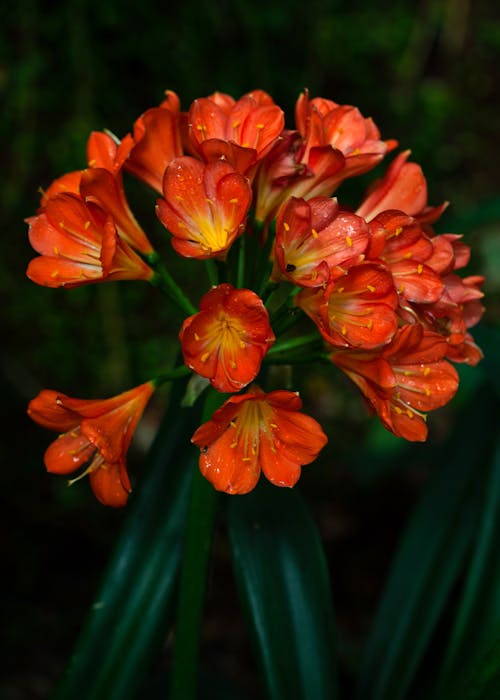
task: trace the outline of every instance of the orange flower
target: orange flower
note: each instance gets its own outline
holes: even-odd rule
[[[286,278],[300,286],[309,287],[324,286],[329,279],[331,269],[339,265],[345,269],[362,260],[369,238],[369,229],[363,219],[347,212],[339,212],[337,200],[326,197],[316,197],[306,202],[302,199],[292,198],[281,210],[277,220],[275,248],[275,262],[272,277],[275,281]]]
[[[398,144],[393,140],[381,141],[379,131],[371,119],[364,118],[356,108],[343,105],[321,98],[310,99],[307,89],[297,100],[295,114],[297,131],[285,131],[262,163],[257,176],[256,220],[268,222],[275,216],[283,203],[291,196],[309,199],[318,196],[329,196],[346,178],[364,173],[376,166],[386,153]]]
[[[444,291],[444,285],[440,276],[432,267],[432,258],[435,253],[434,241],[438,240],[429,238],[414,218],[397,211],[385,211],[376,216],[369,224],[372,237],[367,253],[367,259],[380,259],[387,265],[393,275],[394,283],[400,297],[400,305],[405,306],[408,301],[418,303],[429,303],[438,301]],[[449,252],[442,250],[437,256],[442,263]],[[451,251],[453,246],[445,241],[443,245]]]
[[[199,464],[201,472],[218,490],[233,494],[245,494],[252,490],[258,482],[261,470],[273,485],[292,487],[300,477],[301,467],[313,461],[328,441],[320,426],[314,419],[300,412],[302,403],[298,395],[292,392],[281,390],[265,394],[256,386],[248,393],[231,397],[221,408],[216,411],[208,422],[199,427],[192,438],[192,442],[201,448]]]
[[[307,159],[309,150],[316,147],[329,146],[342,152],[345,158],[345,165],[339,176],[338,184],[347,177],[363,174],[374,167],[388,151],[398,146],[395,140],[382,141],[378,130],[371,118],[364,118],[356,107],[340,105],[330,100],[319,98],[310,99],[307,90],[299,96],[296,104],[295,113],[297,128],[306,141],[306,150],[302,158]]]
[[[116,507],[125,505],[131,488],[125,462],[125,457],[138,422],[154,390],[153,382],[148,382],[112,398],[103,400],[87,400],[72,398],[51,390],[43,390],[29,404],[28,415],[43,427],[63,433],[47,449],[44,459],[47,471],[57,474],[69,474],[88,464],[82,474],[69,484],[88,474],[91,486],[98,500],[105,505]]]
[[[411,216],[415,216],[420,222],[432,222],[437,220],[447,206],[447,203],[434,207],[427,207],[427,183],[420,166],[412,162],[406,162],[410,154],[409,150],[398,155],[392,162],[383,177],[372,184],[369,188],[362,203],[356,213],[369,221],[382,212],[391,209],[399,210]]]
[[[344,274],[331,281],[325,289],[303,289],[296,297],[296,304],[310,316],[327,342],[336,347],[352,347],[366,349],[375,349],[390,342],[397,329],[398,321],[395,311],[397,307],[397,295],[390,272],[382,266],[371,263],[363,263],[352,267]]]
[[[79,196],[86,202],[99,205],[113,220],[120,236],[133,248],[144,256],[151,255],[154,251],[145,233],[138,223],[129,207],[123,185],[122,169],[133,145],[133,140],[129,133],[120,143],[104,132],[91,132],[87,144],[88,169],[68,173],[55,180],[46,191],[42,192],[40,215],[52,198],[60,194],[74,194]]]
[[[443,406],[453,397],[458,387],[458,376],[454,367],[444,359],[447,351],[447,341],[438,334],[423,330],[421,324],[404,326],[399,329],[393,341],[380,354],[351,351],[333,351],[331,361],[340,368],[355,382],[379,417],[385,428],[396,435],[411,441],[424,441],[427,436],[426,413]]]
[[[124,191],[121,173],[114,175],[107,169],[94,167],[82,172],[80,184],[80,194],[86,202],[97,204],[111,216],[121,237],[134,249],[144,256],[150,255],[155,252],[145,233],[138,223],[130,208]]]
[[[285,131],[279,140],[260,165],[256,182],[256,219],[260,221],[271,221],[285,201],[292,196],[308,199],[317,196],[331,195],[337,185],[345,164],[345,159],[342,153],[329,145],[313,147],[307,153],[304,138],[296,131]]]
[[[103,168],[116,176],[120,174],[133,146],[133,141],[130,134],[127,135],[120,141],[114,138],[108,133],[93,131],[89,136],[86,149],[87,153],[87,160],[89,168]]]
[[[31,261],[27,270],[27,276],[37,284],[50,287],[74,287],[101,281],[150,279],[154,272],[118,235],[113,219],[97,206],[89,206],[75,194],[60,194],[48,200],[43,212],[27,220],[30,226],[29,235],[31,245],[41,255]]]
[[[217,93],[210,97],[195,100],[189,110],[188,119],[191,140],[196,151],[208,162],[223,158],[233,165],[238,172],[246,174],[267,154],[282,132],[284,125],[284,116],[282,111],[264,91],[257,90],[244,96],[237,101],[228,95]]]
[[[252,196],[251,189],[247,179],[235,171],[229,163],[221,160],[207,164],[188,156],[184,156],[174,160],[167,168],[163,183],[164,200],[160,199],[157,204],[157,216],[173,236],[172,245],[179,254],[185,257],[200,258],[223,257],[233,242],[243,231]]]
[[[211,289],[202,299],[200,305],[200,312],[186,319],[180,332],[179,336],[186,365],[203,377],[208,378],[213,386],[220,392],[236,392],[251,382],[258,375],[263,357],[276,339],[269,323],[269,316],[260,298],[252,291],[245,289],[235,289],[229,284],[222,284]]]
[[[135,121],[133,131],[133,137],[134,145],[125,164],[125,168],[136,177],[146,183],[161,194],[163,177],[166,168],[173,159],[182,156],[183,152],[180,125],[179,101],[176,94],[168,90],[167,98],[161,106],[149,109]]]
[[[425,305],[414,305],[414,310],[425,327],[442,334],[447,340],[447,356],[451,361],[475,365],[482,359],[482,352],[476,344],[467,329],[472,327],[478,323],[484,311],[481,300],[484,295],[480,288],[485,279],[481,276],[473,276],[462,278],[455,274],[448,274],[443,277],[444,291],[440,299],[436,303]]]

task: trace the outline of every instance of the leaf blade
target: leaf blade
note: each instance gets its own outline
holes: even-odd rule
[[[228,506],[228,523],[234,568],[240,596],[250,615],[252,630],[257,642],[257,651],[270,700],[333,700],[338,697],[336,678],[333,608],[326,564],[319,537],[313,522],[297,491],[280,489],[261,483],[255,491],[241,498],[232,497]]]
[[[96,700],[128,700],[138,691],[165,633],[179,568],[182,537],[190,485],[194,464],[194,455],[189,439],[199,418],[198,411],[178,409],[179,393],[175,392],[148,460],[148,468],[130,508],[123,530],[109,564],[96,599],[87,617],[70,664],[55,693],[54,700],[64,700],[77,697],[91,697]]]

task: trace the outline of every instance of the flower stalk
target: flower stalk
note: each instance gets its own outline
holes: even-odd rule
[[[163,264],[158,264],[156,267],[156,271],[151,280],[151,284],[159,289],[176,305],[179,310],[186,314],[192,314],[196,312],[196,309],[187,296],[177,284]]]
[[[195,700],[197,696],[198,676],[198,662],[200,631],[206,584],[207,569],[212,539],[212,533],[218,498],[218,494],[203,477],[196,467],[193,474],[184,544],[176,617],[170,691],[170,700]],[[206,420],[221,401],[222,396],[211,389],[205,400],[203,418]]]

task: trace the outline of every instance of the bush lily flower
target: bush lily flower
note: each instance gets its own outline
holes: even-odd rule
[[[113,280],[147,280],[164,292],[183,316],[178,328],[184,364],[112,399],[88,401],[44,390],[30,405],[29,413],[38,423],[64,433],[46,453],[46,466],[51,472],[68,473],[85,466],[98,499],[112,506],[125,504],[130,487],[124,459],[132,434],[155,385],[191,373],[199,377],[198,394],[209,383],[220,394],[233,394],[195,433],[192,441],[201,448],[200,471],[219,490],[241,495],[254,489],[261,471],[274,485],[291,487],[298,481],[302,466],[313,462],[328,439],[315,419],[301,412],[302,403],[295,392],[274,387],[264,391],[269,365],[322,361],[352,378],[386,429],[411,441],[427,438],[426,414],[446,404],[456,392],[459,378],[452,363],[476,364],[482,357],[470,331],[482,315],[482,276],[460,274],[469,261],[469,248],[456,233],[437,234],[433,228],[447,204],[428,206],[428,185],[420,165],[409,161],[409,150],[396,155],[382,177],[371,185],[357,208],[346,208],[339,188],[344,180],[368,173],[398,145],[394,140],[382,138],[379,128],[356,108],[302,92],[295,105],[295,129],[286,129],[283,111],[265,91],[255,89],[239,98],[220,92],[196,99],[184,113],[178,95],[168,90],[161,104],[142,113],[121,140],[108,132],[92,132],[87,143],[87,168],[58,177],[43,193],[38,213],[28,219],[30,243],[39,255],[28,265],[28,278],[43,286],[68,287]],[[190,259],[208,285],[195,305],[161,260],[132,212],[125,189],[124,173],[147,184],[159,196],[155,211],[177,255]],[[300,323],[310,325],[306,335],[286,335]]]
[[[137,424],[155,388],[151,381],[109,399],[91,400],[72,398],[52,390],[42,390],[39,395],[30,402],[28,413],[32,419],[44,427],[61,433],[57,439],[50,445],[45,454],[45,463],[48,473],[68,475],[84,467],[84,472],[70,482],[70,484],[88,475],[93,492],[99,501],[105,505],[116,507],[125,506],[131,487],[126,467],[125,458]]]

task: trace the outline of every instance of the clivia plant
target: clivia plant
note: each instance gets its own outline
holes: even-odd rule
[[[176,94],[168,90],[162,103],[142,114],[121,140],[109,132],[93,132],[87,141],[87,168],[63,175],[43,191],[38,212],[28,219],[30,244],[38,254],[28,265],[27,276],[41,286],[66,288],[122,280],[145,280],[163,292],[172,314],[179,312],[179,364],[112,398],[74,398],[59,391],[44,390],[30,402],[28,413],[38,424],[59,434],[44,453],[48,472],[71,477],[70,484],[87,476],[96,498],[106,506],[131,508],[129,517],[72,661],[55,694],[59,698],[145,698],[144,684],[172,625],[175,637],[168,681],[172,700],[188,700],[198,693],[198,644],[213,523],[217,514],[226,521],[237,583],[253,636],[268,698],[340,698],[335,669],[334,613],[322,545],[308,509],[294,488],[304,466],[313,464],[328,440],[321,424],[303,411],[301,398],[293,385],[276,386],[272,366],[320,363],[348,376],[387,430],[409,441],[425,441],[428,414],[451,401],[460,383],[455,364],[476,365],[483,355],[469,331],[481,318],[482,277],[462,275],[471,251],[456,233],[436,233],[434,226],[447,205],[429,206],[425,176],[406,150],[397,154],[354,209],[335,196],[343,181],[368,173],[398,146],[394,140],[383,140],[377,126],[356,108],[302,93],[295,104],[295,128],[286,128],[283,111],[264,90],[255,90],[238,99],[219,92],[196,100],[185,113]],[[376,628],[358,686],[359,698],[405,698],[438,615],[429,621],[417,652],[401,672],[399,653],[406,650],[405,628],[387,661]],[[132,212],[124,185],[124,175],[136,178],[151,188],[151,203],[176,254],[190,259],[197,281],[205,279],[205,291],[199,300],[179,285]],[[152,395],[164,383],[172,383],[170,405],[144,472],[132,492],[125,458],[135,430]],[[439,687],[446,690],[456,655],[446,659]]]

